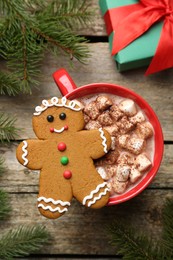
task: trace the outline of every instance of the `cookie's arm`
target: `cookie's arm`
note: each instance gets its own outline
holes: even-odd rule
[[[97,159],[103,156],[108,152],[111,147],[111,137],[109,133],[104,129],[102,128],[97,129],[99,130],[90,130],[82,131],[83,139],[86,143],[87,150],[89,150],[89,152],[90,156],[94,159]]]
[[[43,160],[42,155],[43,141],[39,140],[33,140],[28,140],[21,142],[17,148],[16,152],[16,156],[19,162],[23,165],[30,169],[34,170],[38,170],[42,168],[42,162]]]

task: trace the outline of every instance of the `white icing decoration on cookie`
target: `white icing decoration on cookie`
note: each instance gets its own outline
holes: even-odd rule
[[[41,203],[37,205],[39,206],[37,207],[40,207],[44,209],[44,210],[48,210],[52,212],[54,212],[59,211],[57,212],[62,213],[68,211],[68,209],[67,208],[61,209],[59,207],[53,208],[50,206],[45,206]]]
[[[28,145],[27,142],[28,141],[23,141],[23,145],[24,144],[22,148],[23,153],[22,158],[24,161],[23,165],[26,166],[28,163],[28,159],[25,157],[29,154],[28,153],[27,149],[26,149]]]
[[[103,141],[102,140],[102,144],[104,148],[104,152],[106,153],[109,151],[107,150],[106,137],[104,136],[104,132],[102,128],[99,128],[100,135]]]
[[[59,103],[59,99],[56,97],[51,98],[50,102],[50,104],[48,100],[43,100],[42,103],[43,106],[37,106],[35,109],[36,113],[35,111],[34,115],[39,115],[49,107],[55,106],[60,107],[65,107],[75,111],[79,111],[83,108],[79,107],[79,105],[79,104],[73,100],[68,103],[70,104],[67,104],[67,100],[65,96],[60,99],[61,101],[61,103]],[[78,106],[78,107],[75,108],[75,106]]]
[[[59,200],[55,200],[51,198],[46,198],[42,196],[40,197],[38,197],[37,201],[39,201],[39,202],[43,200],[43,201],[47,203],[51,202],[55,205],[61,204],[59,205],[63,206],[67,206],[65,205],[70,206],[70,202],[66,201]]]
[[[85,197],[84,198],[82,204],[85,205],[87,200],[89,200],[93,198],[94,194],[95,194],[102,188],[106,186],[107,186],[107,182],[102,182],[104,183],[99,184],[96,188],[95,190],[91,191],[91,193]]]
[[[97,200],[100,200],[101,197],[105,195],[106,195],[106,194],[109,190],[109,188],[105,188],[105,190],[98,195],[100,196],[95,197],[93,200],[88,203],[88,207],[90,207],[93,203],[94,205]]]
[[[60,129],[59,130],[54,128],[54,132],[59,133],[61,133],[66,129],[63,127]]]

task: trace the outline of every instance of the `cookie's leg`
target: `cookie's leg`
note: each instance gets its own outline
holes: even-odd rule
[[[79,179],[77,185],[74,179],[72,184],[73,190],[73,196],[84,205],[87,207],[96,208],[100,208],[104,206],[108,203],[109,197],[110,196],[108,186],[107,188],[107,183],[103,181],[103,180],[100,176],[96,170],[95,171],[92,175],[93,176],[87,176],[83,174],[83,177]]]
[[[59,217],[68,211],[68,207],[70,206],[70,202],[72,198],[72,191],[70,183],[59,174],[58,176],[58,173],[54,174],[49,172],[49,176],[47,172],[41,172],[40,179],[40,187],[39,194],[37,200],[38,204],[38,208],[41,214],[46,217],[48,218],[55,219]]]

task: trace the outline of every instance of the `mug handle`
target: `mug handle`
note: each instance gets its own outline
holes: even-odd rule
[[[75,89],[78,87],[76,85],[68,73],[64,68],[62,68],[54,72],[52,76],[53,76],[54,80],[58,87],[62,95],[64,96],[70,93]]]

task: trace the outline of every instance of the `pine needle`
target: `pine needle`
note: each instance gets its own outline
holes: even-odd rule
[[[4,113],[0,113],[0,142],[6,142],[4,141],[10,142],[10,140],[14,140],[18,135],[18,133],[19,129],[15,127],[16,118],[9,116]]]
[[[166,254],[169,255],[170,258],[168,259],[173,259],[173,199],[167,199],[167,200],[164,206],[163,211],[162,218],[163,226],[163,230],[162,243],[166,251]]]
[[[94,14],[93,9],[92,11],[90,7],[91,5],[91,0],[82,0],[84,1],[78,0],[74,1],[70,0],[54,0],[49,3],[46,9],[45,7],[45,13],[47,14],[51,14],[54,19],[55,23],[59,23],[65,27],[74,30],[82,28],[88,26],[89,23],[90,25],[92,21],[91,17],[93,16],[94,18]]]
[[[2,175],[5,171],[4,162],[4,158],[0,156],[0,176],[2,176]]]
[[[154,260],[169,260],[173,259],[173,198],[171,199],[167,199],[162,212],[162,236],[158,242],[154,241],[143,235],[138,234],[135,230],[128,226],[128,227],[118,220],[115,220],[113,224],[108,227],[108,230],[111,235],[111,243],[116,249],[118,254],[122,255],[125,260]]]
[[[152,240],[143,235],[137,235],[135,231],[124,224],[117,220],[113,224],[108,227],[108,230],[111,235],[111,244],[115,246],[116,246],[117,251],[118,255],[122,255],[124,260],[153,260],[164,259],[159,257],[161,256],[162,258],[162,253],[160,249],[159,245],[153,243]]]
[[[49,238],[49,234],[48,233],[44,227],[39,225],[35,225],[37,226],[20,226],[19,228],[11,230],[3,236],[0,239],[0,259],[9,260],[15,257],[27,256],[32,253],[34,253],[40,250],[43,245],[48,242]]]
[[[0,95],[4,95],[15,96],[15,95],[20,93],[21,91],[20,87],[20,83],[19,81],[15,79],[14,75],[12,74],[2,73],[4,72],[0,71]]]
[[[4,220],[9,214],[10,210],[11,212],[11,207],[9,203],[9,197],[7,193],[1,190],[0,191],[0,220]]]

